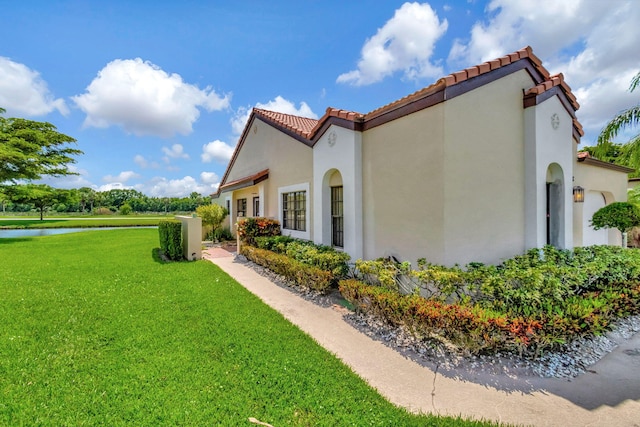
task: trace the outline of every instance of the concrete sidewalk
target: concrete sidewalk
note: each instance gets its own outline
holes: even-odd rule
[[[554,379],[532,378],[519,379],[505,378],[510,387],[494,387],[491,383],[499,383],[502,379],[472,379],[441,374],[411,361],[383,344],[370,338],[352,327],[343,319],[344,309],[339,307],[320,307],[280,287],[221,249],[209,250],[203,252],[204,257],[217,264],[220,268],[339,358],[389,401],[412,411],[442,415],[461,415],[467,418],[484,419],[522,425],[549,426],[640,426],[640,332],[592,367],[592,371],[570,381]]]

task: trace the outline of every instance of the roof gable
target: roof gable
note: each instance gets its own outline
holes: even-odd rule
[[[536,105],[552,96],[558,96],[573,120],[574,136],[577,142],[584,133],[575,115],[579,105],[569,86],[565,82],[562,74],[553,75],[542,65],[542,61],[534,54],[531,47],[527,47],[496,59],[452,73],[439,79],[433,84],[386,105],[373,110],[366,114],[329,107],[319,120],[261,109],[254,108],[247,123],[221,183],[220,188],[224,186],[227,177],[254,119],[258,118],[308,146],[312,147],[332,124],[357,131],[363,131],[380,125],[463,94],[519,70],[526,69],[536,85],[523,92],[523,108]]]

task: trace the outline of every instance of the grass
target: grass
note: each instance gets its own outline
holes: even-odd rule
[[[487,424],[443,417],[412,415],[386,401],[342,363],[210,262],[161,263],[153,248],[157,246],[157,230],[137,229],[79,233],[26,239],[0,239],[0,421],[0,425],[250,425],[249,416],[276,426],[295,425],[407,425],[467,426]]]
[[[28,229],[32,228],[36,229],[53,228],[67,228],[108,227],[121,227],[144,226],[157,226],[160,221],[168,217],[156,217],[120,216],[115,217],[75,218],[64,219],[60,218],[39,220],[38,218],[19,219],[15,219],[0,218],[0,229]]]

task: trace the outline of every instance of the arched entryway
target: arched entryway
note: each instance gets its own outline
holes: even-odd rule
[[[564,176],[561,166],[556,163],[552,163],[547,169],[546,180],[546,244],[560,248],[564,248],[564,236],[565,232],[564,227],[565,208],[564,185]]]
[[[322,239],[320,243],[338,248],[345,248],[345,220],[344,215],[345,195],[342,174],[336,169],[332,168],[324,174],[322,182]]]

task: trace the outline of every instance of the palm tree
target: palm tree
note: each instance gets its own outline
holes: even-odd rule
[[[614,117],[604,128],[598,137],[597,144],[598,148],[604,153],[611,144],[613,139],[617,136],[620,131],[628,127],[634,127],[640,124],[640,103],[628,109],[623,111]],[[636,134],[625,146],[626,160],[632,168],[640,169],[640,134]],[[629,90],[632,92],[640,85],[640,72],[632,78]]]

